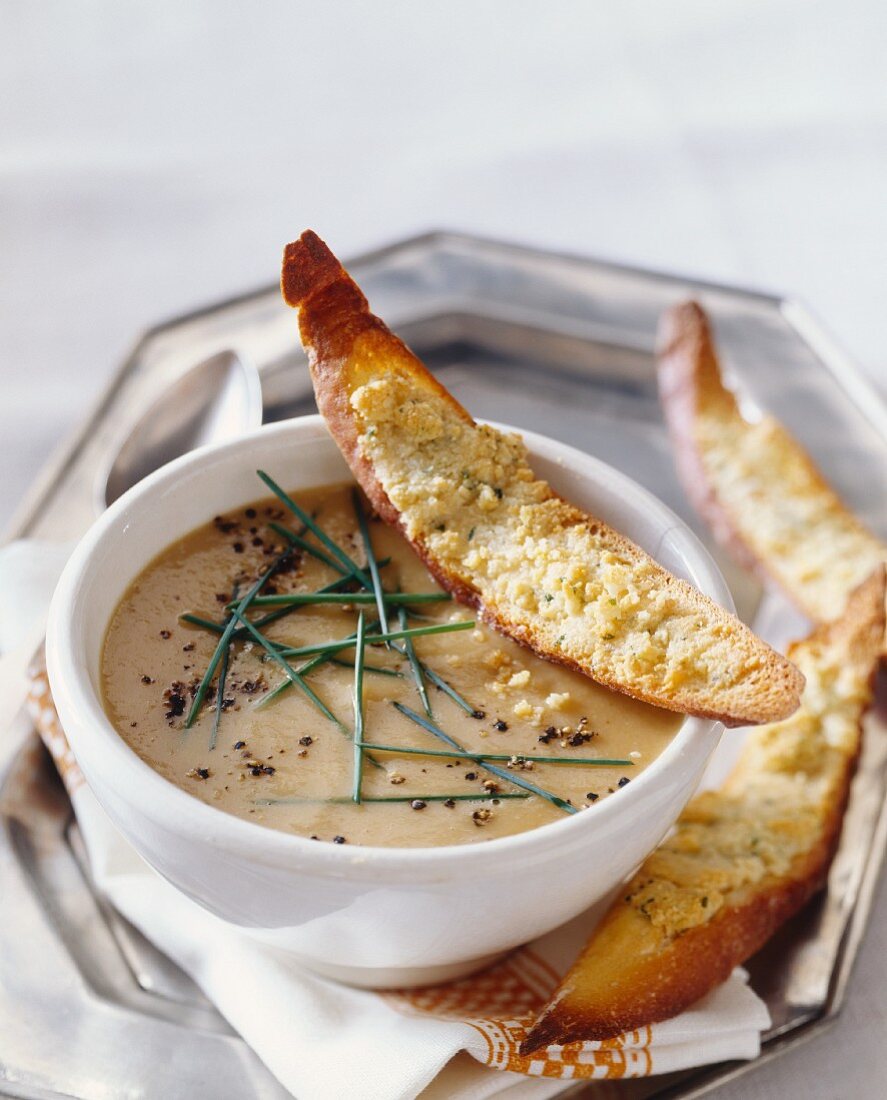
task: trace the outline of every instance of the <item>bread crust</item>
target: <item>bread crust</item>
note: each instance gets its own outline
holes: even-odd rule
[[[848,511],[803,447],[778,422],[767,416],[758,426],[745,419],[734,394],[724,386],[710,322],[700,304],[690,300],[663,312],[658,337],[658,382],[680,480],[690,500],[717,540],[740,564],[766,582],[774,582],[802,612],[816,622],[828,622],[840,613],[848,596],[879,562],[887,559],[887,548]],[[781,470],[792,470],[804,508],[804,525],[799,523],[787,546],[778,544],[788,533],[776,514],[784,510],[774,490]],[[813,562],[806,556],[811,527],[823,541],[830,535],[831,553]],[[744,495],[737,494],[736,469],[743,469]]]
[[[782,807],[784,818],[803,818],[823,791],[809,836],[783,872],[740,884],[712,917],[685,929],[655,923],[636,902],[662,875],[656,852],[642,866],[623,895],[612,906],[522,1044],[521,1054],[529,1054],[543,1047],[582,1040],[601,1040],[675,1016],[704,996],[758,949],[824,884],[838,840],[861,743],[861,720],[870,701],[884,627],[885,577],[883,565],[852,595],[842,618],[818,628],[793,649],[803,667],[834,695],[823,709],[818,701],[808,714],[754,732],[724,790],[700,796],[680,818],[674,835],[662,847],[712,861],[698,881],[711,883],[724,869],[715,846],[696,852],[690,843],[706,837],[699,820],[718,826],[718,806],[729,806],[730,819],[741,820],[745,801],[751,814],[761,811],[760,786],[777,770],[787,778],[784,790],[796,792],[797,804]],[[835,750],[825,729],[827,719],[834,731],[835,714],[850,716],[852,731]],[[698,897],[697,884],[687,878],[676,887],[687,912]],[[849,671],[861,685],[842,698],[841,680]],[[752,858],[748,851],[733,852],[735,863]],[[776,821],[773,835],[778,839],[786,822]],[[767,822],[756,823],[766,839]]]
[[[731,637],[730,660],[741,652],[743,682],[728,699],[723,688],[667,691],[661,686],[614,673],[602,660],[593,662],[566,646],[556,648],[537,615],[515,615],[513,606],[504,606],[450,561],[443,561],[430,545],[428,534],[409,530],[401,509],[395,506],[361,438],[352,398],[369,384],[390,377],[406,378],[429,409],[442,410],[476,432],[481,432],[467,411],[435,380],[416,356],[371,312],[364,296],[320,239],[310,231],[285,249],[282,282],[286,302],[298,309],[301,338],[308,353],[318,407],[355,476],[380,516],[404,535],[439,583],[460,602],[473,607],[486,622],[545,658],[576,669],[612,689],[661,707],[723,721],[728,725],[754,724],[784,716],[796,709],[803,678],[792,665],[761,642],[745,626],[691,586],[667,573],[631,542],[601,522],[558,498],[546,484],[541,502],[561,532],[586,531],[610,551],[657,575],[659,588]]]
[[[281,288],[285,302],[297,310],[301,341],[308,354],[317,405],[344,457],[373,507],[385,522],[404,533],[400,513],[393,506],[376,475],[372,464],[360,450],[355,418],[350,405],[351,387],[342,383],[349,370],[349,360],[356,342],[361,340],[369,356],[401,360],[409,370],[426,374],[429,390],[448,403],[468,423],[474,423],[469,413],[427,371],[415,355],[371,312],[366,298],[325,243],[309,229],[297,241],[286,244],[282,267]],[[423,558],[433,574],[434,563]],[[469,602],[467,590],[461,602]]]
[[[797,879],[761,892],[747,904],[720,915],[711,924],[693,929],[661,951],[629,968],[626,981],[612,988],[607,997],[589,1004],[574,996],[568,981],[586,981],[584,973],[565,979],[555,996],[561,998],[548,1004],[519,1049],[524,1056],[549,1046],[560,1046],[572,1042],[605,1040],[677,1016],[727,979],[736,966],[759,950],[782,924],[796,913],[821,885],[829,858],[811,858],[809,870]],[[637,937],[625,943],[626,948],[637,949]]]
[[[683,486],[692,504],[707,523],[718,542],[730,550],[740,565],[753,572],[765,572],[761,563],[739,535],[706,472],[701,452],[694,440],[694,426],[701,399],[725,402],[725,414],[733,413],[729,403],[732,397],[722,385],[711,332],[706,315],[697,302],[687,302],[665,311],[661,317],[657,342],[658,354],[657,376],[661,400],[671,435],[675,463]]]

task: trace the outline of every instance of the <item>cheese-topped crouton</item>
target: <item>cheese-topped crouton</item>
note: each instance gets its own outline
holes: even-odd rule
[[[365,298],[326,246],[311,232],[286,248],[282,280],[285,299],[298,309],[302,341],[308,353],[318,405],[344,455],[379,515],[402,531],[440,583],[459,600],[474,607],[488,623],[547,658],[579,670],[601,683],[650,703],[685,713],[717,718],[732,726],[786,717],[797,706],[802,677],[788,660],[773,652],[740,622],[687,583],[669,574],[635,545],[600,521],[560,498],[546,482],[534,477],[522,439],[476,422],[368,308]]]
[[[837,840],[861,738],[861,718],[871,701],[873,674],[877,666],[886,621],[883,565],[850,598],[843,616],[793,647],[790,653],[808,678],[799,711],[788,720],[761,727],[750,734],[736,767],[723,788],[701,794],[688,805],[671,834],[647,860],[620,895],[538,1019],[522,1047],[523,1053],[576,1040],[600,1040],[676,1015],[728,977],[733,968],[755,952],[823,884]]]
[[[734,394],[723,385],[710,325],[700,305],[688,301],[665,312],[660,326],[658,376],[664,410],[670,427],[679,474],[688,495],[717,538],[747,567],[776,581],[794,603],[815,621],[826,622],[840,614],[851,591],[879,564],[887,560],[887,547],[857,520],[823,478],[804,449],[775,419],[767,415],[753,423],[744,417]]]

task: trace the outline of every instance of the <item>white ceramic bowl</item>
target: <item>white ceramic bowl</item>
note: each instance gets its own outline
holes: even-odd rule
[[[100,652],[108,620],[131,580],[166,546],[199,524],[262,495],[254,470],[265,467],[285,486],[297,490],[345,480],[350,474],[319,416],[311,416],[263,428],[237,441],[191,453],[158,471],[126,493],[93,526],[72,555],[53,598],[47,640],[49,676],[61,721],[91,789],[123,835],[160,874],[209,911],[281,946],[318,971],[355,984],[389,986],[444,980],[472,970],[501,952],[554,928],[611,893],[662,838],[692,793],[722,731],[718,723],[688,718],[660,757],[631,784],[592,809],[525,833],[474,845],[419,849],[354,847],[319,844],[231,816],[188,795],[152,770],[117,734],[102,709],[99,688]],[[673,513],[627,477],[577,450],[532,433],[524,433],[535,470],[571,500],[613,524],[672,570],[730,609],[733,605],[724,581],[706,551]]]

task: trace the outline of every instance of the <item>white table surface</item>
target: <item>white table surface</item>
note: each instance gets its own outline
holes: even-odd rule
[[[454,228],[792,293],[808,303],[875,381],[887,388],[887,335],[883,332],[887,281],[887,7],[879,0],[742,0],[608,3],[510,0],[304,3],[92,0],[24,4],[0,0],[0,413],[0,526],[52,449],[83,417],[140,328],[174,313],[275,279],[282,243],[312,225],[345,255],[432,227]],[[883,885],[844,1015],[827,1036],[717,1094],[722,1098],[882,1096],[887,1073],[887,890]]]

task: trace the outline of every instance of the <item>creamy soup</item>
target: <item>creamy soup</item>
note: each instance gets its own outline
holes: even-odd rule
[[[400,535],[367,513],[367,528],[384,590],[405,602],[384,604],[388,631],[427,631],[363,646],[362,743],[390,747],[355,750],[355,647],[322,654],[288,654],[281,647],[303,648],[346,639],[356,631],[360,614],[370,640],[382,632],[375,593],[344,574],[342,561],[309,530],[303,539],[337,567],[297,545],[271,574],[245,614],[251,622],[278,615],[258,629],[264,644],[240,625],[197,711],[194,702],[233,606],[285,550],[284,535],[269,524],[303,533],[302,523],[274,497],[214,519],[159,554],[130,586],[111,619],[103,650],[102,681],[105,709],[118,732],[141,758],[168,780],[212,806],[269,827],[325,842],[394,846],[428,846],[474,843],[531,829],[578,811],[590,812],[640,774],[669,743],[682,718],[601,688],[586,677],[545,661],[481,624],[435,634],[437,626],[472,623],[474,612],[446,599],[423,565]],[[335,545],[369,574],[351,486],[336,486],[293,495]],[[345,602],[295,606],[273,602],[290,594],[312,593],[332,584]],[[314,660],[299,684],[291,684],[281,661],[296,671]],[[484,760],[449,755],[456,743],[464,753],[489,754]],[[184,612],[217,627],[186,622]],[[358,769],[360,803],[354,799]]]

